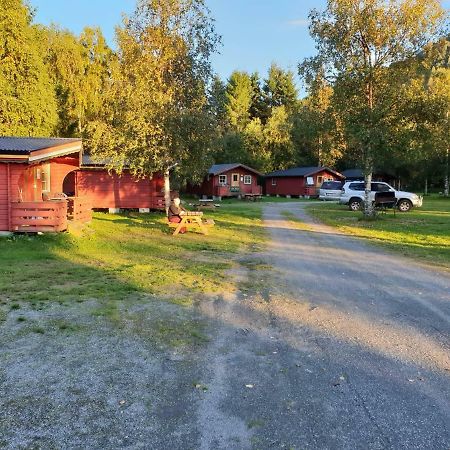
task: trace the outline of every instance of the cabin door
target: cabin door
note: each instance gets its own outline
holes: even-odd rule
[[[33,184],[33,201],[42,201],[42,194],[50,192],[50,164],[47,163],[33,168],[34,181]]]
[[[239,174],[237,173],[233,173],[231,179],[231,187],[238,188],[239,188]]]

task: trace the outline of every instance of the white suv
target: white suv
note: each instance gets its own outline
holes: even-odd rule
[[[401,191],[397,191],[387,183],[381,182],[372,182],[371,185],[370,199],[373,203],[375,199],[375,193],[380,192],[395,192],[395,197],[397,200],[397,208],[402,212],[407,212],[413,207],[418,207],[422,206],[423,198],[413,193]],[[341,204],[348,205],[351,210],[356,211],[361,209],[364,201],[365,191],[365,183],[362,181],[349,181],[344,184],[339,202]]]

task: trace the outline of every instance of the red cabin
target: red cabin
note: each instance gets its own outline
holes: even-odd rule
[[[110,172],[105,168],[105,164],[95,162],[89,155],[83,155],[83,162],[80,170],[75,173],[75,177],[73,181],[76,195],[88,199],[94,209],[107,209],[111,211],[116,211],[120,209],[139,209],[142,211],[148,211],[151,209],[164,209],[164,180],[162,174],[157,173],[151,178],[137,179],[130,174],[129,170],[125,169],[121,175]]]
[[[67,180],[80,166],[80,162],[82,147],[81,139],[35,138],[0,137],[0,232],[19,231],[23,232],[60,231],[67,229],[67,219],[86,221],[91,219],[91,210],[84,200],[73,195],[69,199],[62,195],[63,187]]]
[[[320,187],[324,181],[344,180],[345,176],[327,167],[298,167],[285,170],[281,170],[270,173],[265,176],[265,192],[269,195],[296,196],[302,196],[311,197],[318,196]]]
[[[236,164],[218,164],[214,165],[209,169],[208,174],[200,186],[193,186],[188,189],[189,192],[200,196],[217,198],[228,197],[237,197],[250,194],[257,195],[261,195],[262,189],[258,181],[262,174],[256,170],[242,164],[234,163]]]

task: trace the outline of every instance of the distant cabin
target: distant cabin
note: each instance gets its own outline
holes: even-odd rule
[[[68,179],[79,169],[82,151],[82,139],[44,138],[7,137],[0,137],[0,232],[19,231],[25,232],[54,231],[62,231],[67,229],[68,219],[82,221],[90,221],[90,207],[80,199],[76,197],[75,192],[71,192],[71,198],[67,199],[61,197]]]
[[[104,162],[96,162],[90,155],[83,155],[82,164],[80,170],[76,172],[73,182],[73,186],[77,195],[88,199],[91,204],[93,209],[106,209],[110,210],[129,209],[139,209],[143,210],[160,209],[164,209],[164,180],[161,173],[155,173],[152,177],[136,178],[131,174],[129,169],[125,168],[120,175],[113,172],[108,172]]]
[[[259,195],[263,192],[258,180],[262,177],[261,173],[254,169],[245,165],[237,163],[231,163],[229,164],[216,164],[210,167],[206,176],[201,184],[197,186],[188,186],[188,193],[195,194],[201,197],[226,198],[227,197],[238,197],[247,194],[252,194]]]
[[[343,175],[327,167],[297,167],[284,170],[280,170],[269,173],[265,176],[265,193],[269,195],[312,197],[318,196],[320,187],[324,181],[335,181],[344,179]]]

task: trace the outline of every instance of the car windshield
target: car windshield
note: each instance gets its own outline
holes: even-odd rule
[[[342,187],[342,182],[338,181],[327,181],[322,183],[321,189],[330,190],[340,190]]]

